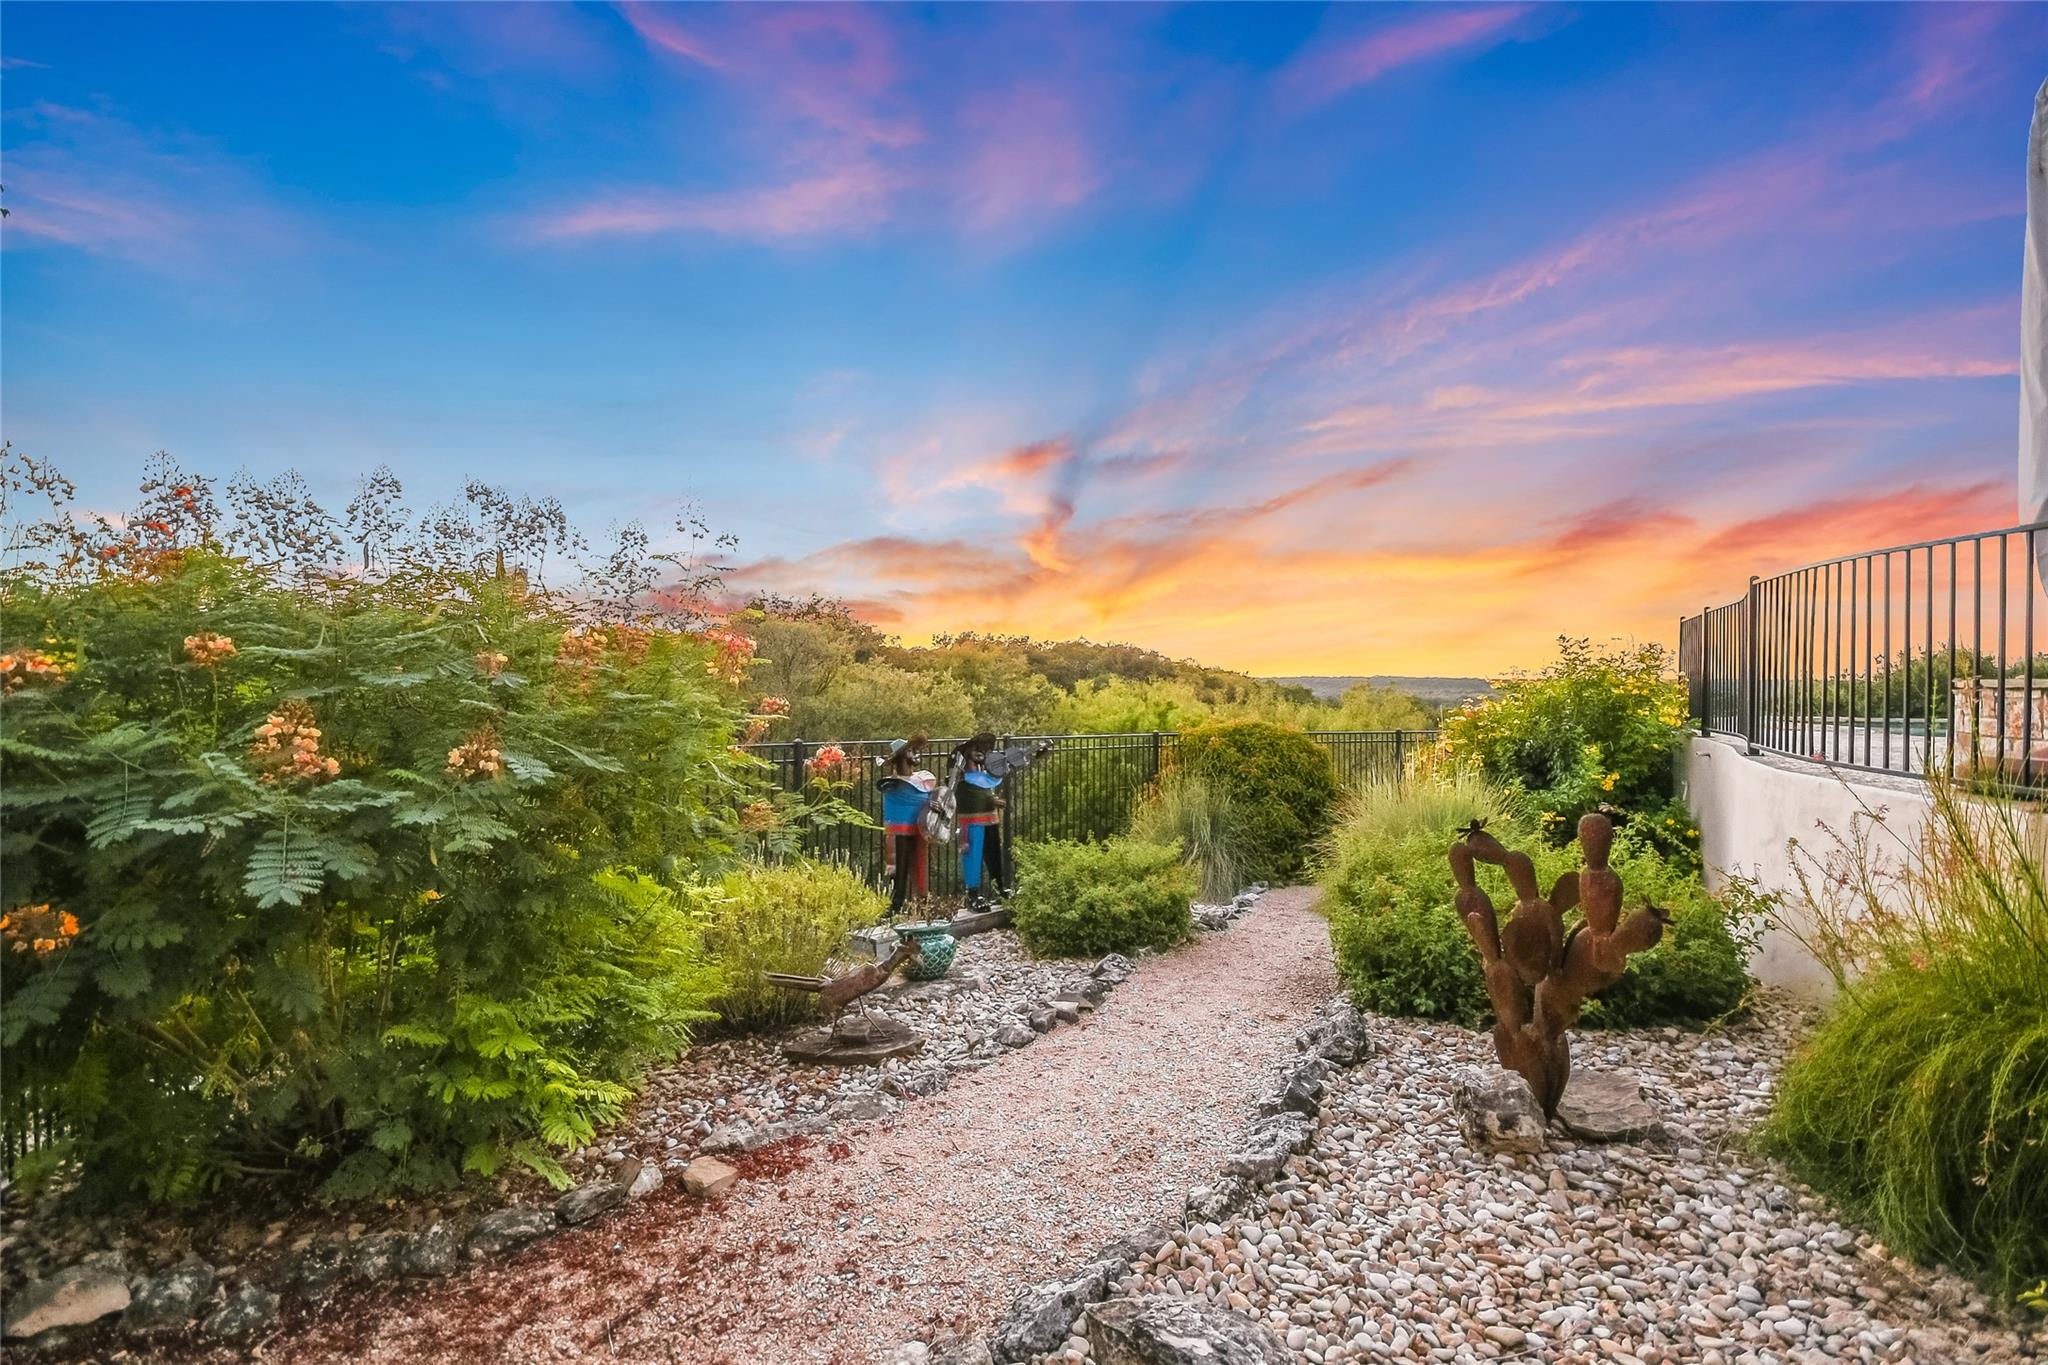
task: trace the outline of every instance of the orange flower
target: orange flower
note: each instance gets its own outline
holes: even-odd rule
[[[12,695],[32,681],[41,683],[60,684],[66,680],[69,670],[65,664],[40,650],[26,650],[0,656],[0,695]]]
[[[69,911],[55,911],[49,903],[19,906],[0,917],[0,936],[4,936],[13,951],[41,956],[70,944],[80,933],[79,920]]]
[[[232,638],[207,631],[184,638],[184,651],[188,661],[202,668],[213,668],[226,659],[237,654],[237,648]]]
[[[310,707],[303,700],[293,699],[271,714],[256,731],[257,740],[251,746],[250,755],[263,781],[288,780],[323,781],[338,775],[340,767],[337,759],[321,754],[319,744],[321,734]]]
[[[465,780],[492,779],[502,776],[504,769],[503,758],[494,729],[486,725],[477,729],[460,745],[448,751],[446,771],[449,775]]]
[[[477,652],[474,657],[475,664],[479,671],[489,678],[496,678],[500,676],[509,660],[507,655],[499,652],[485,650]]]

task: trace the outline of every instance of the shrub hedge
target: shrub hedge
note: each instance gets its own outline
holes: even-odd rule
[[[1641,840],[1684,869],[1698,868],[1698,832],[1677,793],[1677,759],[1687,739],[1684,686],[1673,672],[1670,656],[1657,644],[1601,650],[1585,639],[1559,638],[1559,657],[1537,674],[1498,681],[1492,697],[1472,703],[1445,719],[1441,750],[1452,766],[1474,766],[1490,780],[1523,797],[1543,836],[1560,847],[1573,839],[1579,816],[1596,809],[1618,812]]]
[[[1480,816],[1504,842],[1532,853],[1543,886],[1578,864],[1577,850],[1547,845],[1512,797],[1469,773],[1366,788],[1352,796],[1324,852],[1323,901],[1341,978],[1360,1007],[1391,1014],[1439,1018],[1474,1027],[1490,1019],[1490,1008],[1473,945],[1453,909],[1456,885],[1445,854],[1461,824]],[[1632,905],[1648,898],[1672,910],[1673,920],[1657,948],[1631,957],[1623,981],[1587,1004],[1581,1019],[1588,1026],[1700,1025],[1740,1009],[1751,985],[1745,968],[1752,925],[1708,895],[1694,877],[1624,831],[1616,839],[1613,861]],[[1513,901],[1499,868],[1481,866],[1481,881],[1499,906]]]
[[[1229,802],[1241,877],[1248,881],[1277,883],[1300,877],[1316,842],[1326,834],[1339,790],[1331,755],[1302,731],[1262,721],[1240,721],[1188,730],[1181,735],[1171,760],[1174,767],[1205,783],[1209,790]]]
[[[1123,836],[1098,843],[1053,841],[1019,846],[1019,876],[1014,902],[1016,933],[1032,952],[1057,956],[1088,956],[1170,946],[1189,936],[1196,876],[1177,843],[1155,844]]]

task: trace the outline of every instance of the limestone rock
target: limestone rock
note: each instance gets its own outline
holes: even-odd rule
[[[1058,1022],[1057,1014],[1051,1007],[1031,1009],[1025,1016],[1027,1024],[1033,1032],[1042,1034],[1051,1032],[1056,1026]]]
[[[1452,1104],[1467,1142],[1476,1148],[1523,1153],[1541,1152],[1545,1146],[1545,1118],[1525,1078],[1502,1068],[1467,1068],[1458,1078],[1453,1089]]]
[[[1633,1141],[1660,1138],[1665,1134],[1661,1116],[1642,1098],[1641,1085],[1634,1077],[1620,1073],[1574,1070],[1558,1106],[1557,1117],[1574,1135],[1591,1142]]]
[[[723,1193],[737,1181],[738,1173],[734,1168],[714,1158],[700,1157],[688,1163],[683,1176],[685,1188],[692,1195],[703,1197],[714,1197]]]
[[[5,1329],[6,1338],[25,1339],[51,1329],[84,1325],[127,1309],[132,1299],[126,1276],[115,1266],[88,1260],[31,1283],[13,1296]]]
[[[1051,1002],[1051,1008],[1060,1023],[1074,1024],[1079,1022],[1084,1005],[1080,1002],[1070,1000],[1061,999]]]
[[[1290,1365],[1294,1358],[1284,1342],[1263,1325],[1212,1303],[1161,1294],[1138,1298],[1118,1298],[1088,1309],[1086,1330],[1092,1360],[1101,1365]]]
[[[222,1306],[204,1320],[200,1328],[205,1335],[220,1340],[234,1342],[246,1341],[258,1334],[274,1320],[279,1307],[279,1295],[250,1283],[230,1294]]]
[[[551,1233],[557,1225],[554,1213],[548,1210],[513,1208],[505,1208],[486,1215],[477,1222],[468,1239],[465,1250],[472,1261],[501,1254]]]
[[[661,1165],[653,1161],[630,1157],[617,1174],[618,1182],[625,1188],[628,1200],[637,1200],[645,1197],[663,1185],[665,1178]]]
[[[1004,1047],[1014,1049],[1024,1047],[1035,1041],[1037,1034],[1030,1028],[1022,1024],[1008,1024],[997,1030],[994,1038]]]
[[[627,1188],[614,1180],[604,1179],[581,1186],[562,1195],[556,1205],[556,1214],[564,1224],[573,1225],[582,1224],[623,1205],[627,1199]]]
[[[1127,979],[1135,969],[1130,959],[1122,954],[1112,953],[1099,960],[1091,969],[1091,976],[1097,979],[1117,984]]]
[[[133,1288],[132,1300],[123,1316],[123,1324],[131,1329],[144,1331],[182,1325],[197,1317],[215,1287],[217,1273],[212,1265],[194,1259],[143,1280]]]
[[[744,1122],[735,1122],[714,1127],[699,1145],[699,1150],[707,1153],[722,1154],[742,1153],[755,1151],[769,1144],[771,1136],[757,1125]]]

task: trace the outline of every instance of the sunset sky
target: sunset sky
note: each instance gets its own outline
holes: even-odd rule
[[[88,505],[118,508],[154,449],[216,474],[298,467],[337,509],[362,471],[388,463],[421,507],[475,477],[561,498],[583,523],[669,523],[686,502],[738,537],[736,584],[841,595],[907,639],[967,627],[1124,641],[1262,673],[1487,673],[1540,662],[1559,632],[1672,641],[1678,614],[1735,597],[1748,576],[1834,552],[2011,523],[2026,122],[2048,63],[2048,21],[2037,6],[691,7],[7,5],[4,23],[4,435],[74,476]]]

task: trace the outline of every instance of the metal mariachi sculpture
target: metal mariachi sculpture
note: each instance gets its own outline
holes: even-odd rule
[[[1496,1021],[1492,1036],[1499,1062],[1525,1078],[1547,1117],[1554,1117],[1572,1070],[1566,1031],[1576,1022],[1584,999],[1620,981],[1629,954],[1653,947],[1662,936],[1669,912],[1651,904],[1623,919],[1621,877],[1608,865],[1614,826],[1604,814],[1582,815],[1576,833],[1586,861],[1582,871],[1562,873],[1547,899],[1539,895],[1533,862],[1527,854],[1508,851],[1475,818],[1447,852],[1458,886],[1455,909],[1478,950]],[[1515,893],[1517,904],[1504,926],[1491,900],[1475,881],[1475,861],[1502,866]],[[1562,916],[1575,906],[1582,908],[1583,919],[1566,934]]]
[[[955,747],[947,780],[934,793],[924,818],[925,833],[935,843],[949,843],[957,833],[961,837],[962,875],[970,913],[985,912],[1011,891],[1011,867],[1003,837],[1002,816],[1005,801],[1001,789],[1003,782],[1049,752],[1054,745],[1050,739],[999,747],[993,733],[983,732]]]

